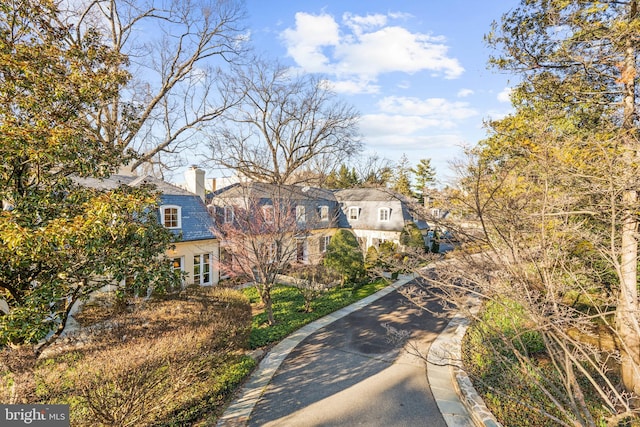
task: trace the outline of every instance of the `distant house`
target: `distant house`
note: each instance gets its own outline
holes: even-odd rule
[[[219,243],[212,230],[213,226],[213,221],[203,200],[204,192],[198,195],[156,178],[145,176],[139,177],[128,175],[113,175],[104,179],[87,178],[76,180],[79,184],[94,188],[107,189],[114,189],[123,185],[134,187],[149,184],[156,188],[160,193],[160,205],[158,211],[158,219],[163,225],[179,238],[174,249],[170,249],[166,255],[173,261],[174,269],[186,272],[184,285],[193,284],[207,286],[217,284],[219,280],[219,274],[215,261],[219,255]],[[188,178],[196,179],[205,177],[201,174],[191,174]]]
[[[400,235],[407,224],[414,224],[422,233],[427,244],[427,234],[429,227],[428,223],[424,220],[420,205],[415,200],[385,188],[358,188],[352,189],[337,190],[334,194],[341,207],[338,227],[351,229],[357,237],[364,251],[373,246],[377,248],[380,243],[388,241],[400,246]]]
[[[280,205],[286,205],[297,226],[295,234],[295,257],[292,261],[305,264],[313,264],[318,262],[326,250],[330,240],[337,228],[339,209],[338,203],[332,191],[318,188],[288,185],[284,186],[262,183],[236,183],[213,193],[210,202],[210,210],[214,215],[215,221],[223,223],[230,223],[234,221],[234,209],[251,205],[253,209],[268,209],[276,203]]]

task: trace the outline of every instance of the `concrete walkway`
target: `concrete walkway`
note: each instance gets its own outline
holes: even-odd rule
[[[466,327],[464,318],[456,316],[432,344],[429,350],[427,368],[428,381],[439,410],[448,427],[499,426],[487,410],[459,365],[460,356],[460,342]],[[397,290],[412,280],[414,276],[406,276],[382,290],[349,306],[339,310],[305,326],[292,334],[275,346],[262,360],[257,368],[239,392],[238,397],[230,405],[218,421],[218,426],[226,427],[245,426],[249,423],[252,411],[265,392],[267,387],[285,359],[294,348],[314,332],[352,313]]]

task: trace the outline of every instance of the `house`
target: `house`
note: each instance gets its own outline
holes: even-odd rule
[[[210,210],[219,224],[232,223],[236,220],[234,210],[241,209],[248,209],[259,210],[261,215],[256,214],[255,218],[262,217],[276,206],[284,207],[292,219],[291,237],[295,242],[295,253],[293,249],[294,242],[291,242],[292,261],[304,264],[316,264],[327,249],[330,239],[337,229],[338,223],[339,205],[332,191],[318,188],[289,185],[277,186],[272,184],[251,182],[252,183],[237,183],[217,191],[213,193],[210,202]]]
[[[422,233],[427,244],[429,226],[421,212],[421,207],[415,200],[385,188],[357,188],[334,191],[335,196],[341,207],[338,227],[352,230],[358,239],[364,251],[373,246],[377,248],[380,243],[388,241],[400,246],[400,237],[402,232],[408,224],[414,224]]]
[[[206,286],[218,284],[219,278],[219,272],[215,261],[219,256],[219,243],[213,232],[213,221],[204,202],[204,190],[198,190],[199,195],[148,175],[139,177],[129,174],[116,174],[104,179],[86,178],[76,180],[79,184],[90,187],[108,190],[124,185],[134,187],[144,185],[153,185],[160,193],[160,204],[158,214],[158,221],[178,237],[173,249],[168,250],[166,254],[173,262],[174,268],[185,273],[184,286],[193,284]],[[204,188],[204,171],[191,169],[186,174],[193,188]]]

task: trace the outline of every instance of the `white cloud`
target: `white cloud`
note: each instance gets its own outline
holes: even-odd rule
[[[513,89],[509,87],[505,87],[497,96],[498,101],[502,102],[507,103],[511,102],[511,95],[513,91]]]
[[[346,80],[345,87],[353,88],[353,81],[375,83],[380,74],[393,72],[416,73],[422,71],[430,71],[435,75],[450,79],[459,77],[464,71],[458,60],[448,55],[448,47],[443,38],[420,33],[414,33],[400,26],[387,25],[389,18],[394,19],[401,15],[395,14],[384,15],[380,14],[361,16],[348,13],[343,15],[343,26],[339,25],[332,16],[326,14],[314,15],[302,12],[297,12],[295,27],[286,29],[281,35],[288,53],[300,67],[309,72],[321,72],[336,76],[336,80]],[[375,92],[370,89],[362,88],[364,92]]]
[[[354,15],[348,12],[343,15],[343,21],[345,25],[352,29],[354,33],[361,34],[363,31],[381,27],[387,24],[387,16],[380,14],[376,14],[364,16]]]
[[[326,72],[330,60],[323,52],[324,47],[337,45],[340,41],[338,25],[332,17],[326,14],[318,15],[312,15],[298,12],[295,16],[296,25],[295,29],[288,28],[281,33],[281,36],[287,46],[288,54],[294,58],[297,63],[307,71],[312,72]]]
[[[434,98],[422,99],[411,97],[402,97],[390,96],[382,99],[378,102],[378,106],[382,112],[397,114],[426,116],[438,119],[448,123],[452,120],[461,120],[478,115],[477,111],[470,107],[468,103],[464,102],[451,102],[443,98]]]
[[[462,89],[458,91],[457,96],[457,97],[462,98],[472,95],[475,93],[473,90],[469,89]]]
[[[366,114],[361,117],[360,124],[360,129],[365,137],[372,135],[379,137],[383,136],[388,137],[392,137],[395,135],[411,135],[421,130],[429,128],[453,128],[454,122],[434,117],[413,116],[407,115],[375,114]]]
[[[340,80],[336,81],[326,80],[324,82],[330,89],[337,93],[346,94],[375,94],[380,92],[380,86],[372,83],[370,80],[358,80],[355,79],[351,80]]]

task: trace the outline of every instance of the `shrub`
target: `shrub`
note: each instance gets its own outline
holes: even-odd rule
[[[190,425],[219,410],[234,388],[253,368],[253,361],[238,354],[238,350],[246,348],[250,330],[251,314],[249,302],[240,292],[228,289],[195,287],[161,300],[153,299],[137,306],[130,312],[111,317],[91,341],[72,350],[62,348],[59,353],[41,361],[37,370],[38,398],[41,402],[70,404],[72,425],[169,425],[176,419],[182,420],[180,425]]]
[[[336,272],[341,275],[343,284],[347,281],[356,281],[364,275],[364,261],[362,251],[355,235],[348,230],[340,229],[332,237],[327,248],[323,261],[324,266]]]
[[[427,248],[425,242],[424,237],[421,232],[418,228],[414,223],[408,223],[403,229],[400,236],[400,244],[408,248],[414,249],[420,252],[426,252]]]

